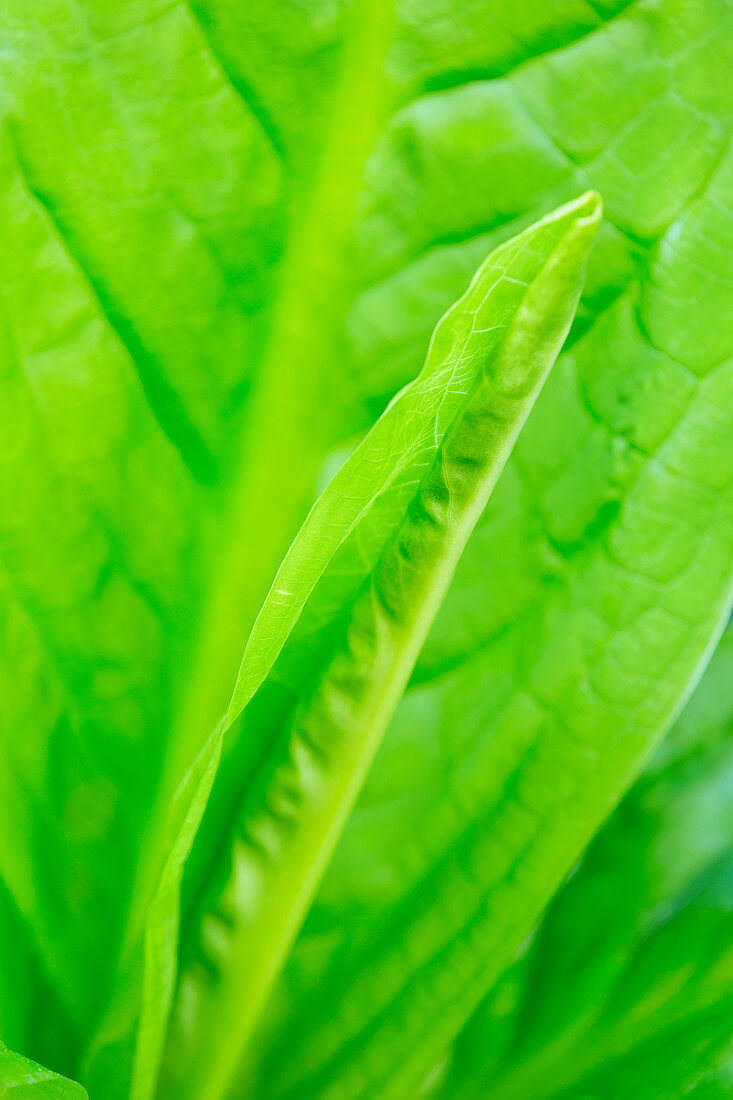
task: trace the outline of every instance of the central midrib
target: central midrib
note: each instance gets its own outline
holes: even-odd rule
[[[383,60],[391,37],[394,0],[357,0],[350,14],[344,40],[339,77],[334,88],[330,121],[317,171],[284,260],[279,291],[273,306],[271,333],[250,400],[247,422],[224,521],[218,526],[223,536],[218,568],[203,609],[187,687],[173,721],[168,766],[152,828],[137,882],[137,919],[130,921],[130,928],[137,928],[154,890],[168,806],[182,775],[213,729],[228,702],[248,633],[276,570],[311,501],[317,471],[323,456],[324,425],[318,411],[319,399],[325,392],[333,335],[347,299],[347,278],[342,262],[349,237],[364,166],[388,110]]]
[[[172,746],[171,776],[175,781],[206,739],[229,700],[247,636],[280,562],[311,502],[317,472],[323,457],[327,426],[319,411],[328,386],[334,335],[347,302],[348,284],[343,255],[352,230],[356,201],[365,163],[377,137],[386,112],[384,56],[390,40],[394,0],[359,0],[350,13],[328,131],[314,183],[294,230],[283,266],[279,292],[273,307],[271,333],[251,397],[237,475],[233,482],[220,565],[205,610],[192,676]]]
[[[177,754],[175,773],[196,753],[228,703],[247,636],[280,562],[311,502],[316,475],[323,457],[326,427],[319,408],[326,393],[333,338],[347,298],[347,278],[343,266],[344,249],[351,232],[356,199],[366,159],[378,134],[385,109],[383,65],[395,0],[362,0],[353,9],[343,50],[340,76],[334,94],[330,126],[309,200],[304,205],[284,263],[279,293],[273,307],[271,333],[251,399],[227,516],[220,529],[225,535],[217,571],[203,615],[190,687],[179,715],[179,727],[172,751]]]

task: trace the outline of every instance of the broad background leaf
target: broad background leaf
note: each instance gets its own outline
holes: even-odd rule
[[[655,757],[592,845],[579,868],[551,906],[527,950],[487,1000],[456,1045],[452,1068],[438,1094],[447,1097],[613,1097],[631,1080],[640,1099],[686,1094],[733,1039],[733,876],[733,741],[733,633],[726,633],[699,687]]]

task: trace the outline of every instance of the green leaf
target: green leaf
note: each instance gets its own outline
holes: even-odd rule
[[[3,650],[0,827],[0,875],[32,926],[39,953],[77,1034],[66,1055],[74,1064],[108,1007],[132,930],[139,934],[167,857],[168,821],[174,793],[226,705],[249,629],[280,560],[312,501],[317,470],[330,441],[352,417],[333,393],[334,327],[349,291],[343,254],[363,164],[374,138],[381,97],[367,93],[359,129],[351,121],[354,92],[369,92],[361,68],[379,85],[389,34],[376,4],[357,14],[337,94],[331,95],[332,65],[317,65],[333,124],[306,139],[317,156],[284,172],[282,143],[242,81],[233,81],[212,48],[198,10],[163,0],[139,0],[121,7],[110,0],[57,0],[36,11],[12,2],[0,27],[1,121],[0,229],[4,247],[0,336],[3,451],[0,535]],[[323,18],[314,12],[303,46],[317,45]],[[248,36],[255,56],[267,43],[262,27]],[[313,200],[291,209],[290,190]],[[273,494],[280,504],[261,522]]]
[[[4,702],[0,743],[0,873],[36,951],[40,965],[74,1030],[65,1057],[73,1064],[105,1004],[114,977],[140,861],[140,842],[159,791],[165,746],[161,733],[173,704],[172,672],[179,662],[192,615],[181,607],[186,593],[198,586],[190,565],[196,557],[187,523],[198,496],[180,459],[161,432],[130,356],[109,324],[101,302],[60,235],[53,218],[28,185],[6,129],[1,134],[0,207],[5,258],[0,306],[1,463],[0,578],[3,649],[0,682]]]
[[[557,570],[556,555],[575,554],[617,490],[615,473],[628,449],[644,448],[687,407],[700,377],[730,355],[726,201],[730,183],[730,10],[724,0],[509,2],[273,0],[194,0],[189,5],[160,0],[9,0],[0,19],[0,432],[0,881],[0,1014],[10,1044],[71,1075],[101,1052],[113,1020],[140,1020],[141,975],[132,968],[176,836],[177,794],[226,704],[246,639],[279,562],[304,518],[331,447],[351,449],[394,393],[419,371],[431,329],[489,250],[561,202],[592,186],[607,195],[607,213],[570,340],[585,339],[582,371],[566,355],[559,365],[568,391],[538,410],[535,446],[522,460],[532,491],[511,464],[491,511],[491,537],[474,539],[459,583],[419,667],[418,678],[455,664],[523,612]],[[710,448],[684,451],[685,469],[726,468],[729,438],[720,368],[715,418],[706,414]],[[587,429],[586,398],[601,406],[614,434],[568,445],[566,434]],[[134,1053],[130,1047],[98,1087],[106,1097],[128,1086]],[[383,865],[377,844],[362,876],[372,889]],[[699,604],[711,607],[719,595],[713,565]],[[346,893],[354,875],[340,864]]]
[[[33,1062],[14,1053],[0,1041],[0,1094],[10,1093],[15,1100],[22,1100],[26,1097],[30,1100],[34,1098],[52,1100],[86,1100],[88,1094],[79,1085],[65,1079]]]
[[[282,566],[248,644],[228,717],[233,722],[261,685],[310,596],[300,643],[285,651],[273,687],[284,676],[289,697],[298,681],[300,700],[280,730],[282,711],[270,698],[271,715],[242,733],[249,754],[256,739],[263,760],[231,806],[234,826],[209,854],[231,851],[227,878],[201,912],[203,962],[197,958],[181,981],[180,1012],[172,1048],[171,1096],[226,1097],[266,995],[278,972],[404,688],[460,556],[568,330],[580,292],[587,256],[600,218],[600,200],[593,193],[561,209],[490,255],[465,294],[437,325],[422,374],[393,403],[318,501]],[[227,1020],[227,1042],[217,1042],[222,1020]],[[337,600],[341,611],[334,631],[332,610]]]
[[[700,1079],[704,1080],[733,1037],[733,801],[733,633],[725,634],[700,686],[653,761],[594,842],[582,864],[549,909],[529,949],[485,1003],[456,1045],[449,1074],[439,1094],[447,1098],[572,1097],[616,1097],[632,1079],[640,1100],[685,1094]]]

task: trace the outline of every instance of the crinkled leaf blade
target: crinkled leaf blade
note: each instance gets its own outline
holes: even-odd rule
[[[277,576],[247,648],[229,715],[237,717],[276,660],[312,591],[301,634],[284,654],[274,682],[284,676],[291,694],[299,680],[299,696],[281,727],[278,712],[257,731],[246,723],[240,734],[249,753],[255,736],[262,745],[262,761],[235,804],[235,829],[222,843],[233,848],[226,883],[200,916],[204,965],[196,959],[182,979],[170,1057],[171,1094],[222,1098],[230,1088],[265,996],[279,970],[407,680],[466,543],[569,328],[580,291],[586,260],[600,217],[600,200],[592,193],[560,209],[490,255],[466,293],[437,326],[422,375],[397,398],[317,502]],[[342,610],[334,630],[324,611],[337,600]],[[215,1043],[220,1019],[229,1021],[227,1043]],[[235,753],[224,761],[224,772],[235,769]]]

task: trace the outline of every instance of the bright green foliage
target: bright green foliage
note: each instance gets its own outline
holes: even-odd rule
[[[93,1100],[226,1097],[300,1100],[403,1100],[426,1088],[446,1097],[720,1100],[731,1094],[729,877],[728,642],[674,734],[542,918],[542,913],[662,738],[705,667],[729,613],[733,575],[733,155],[733,18],[728,0],[189,0],[5,0],[0,16],[0,1036],[10,1047],[82,1082]],[[568,340],[512,451],[512,446],[571,321],[589,242],[567,246],[597,219],[593,197],[515,235],[589,189],[603,194],[604,216]],[[3,1072],[42,1074],[17,1095],[81,1095],[81,1090],[4,1052]],[[431,333],[480,268],[468,297],[440,324],[422,373]],[[466,333],[465,300],[483,321]]]

